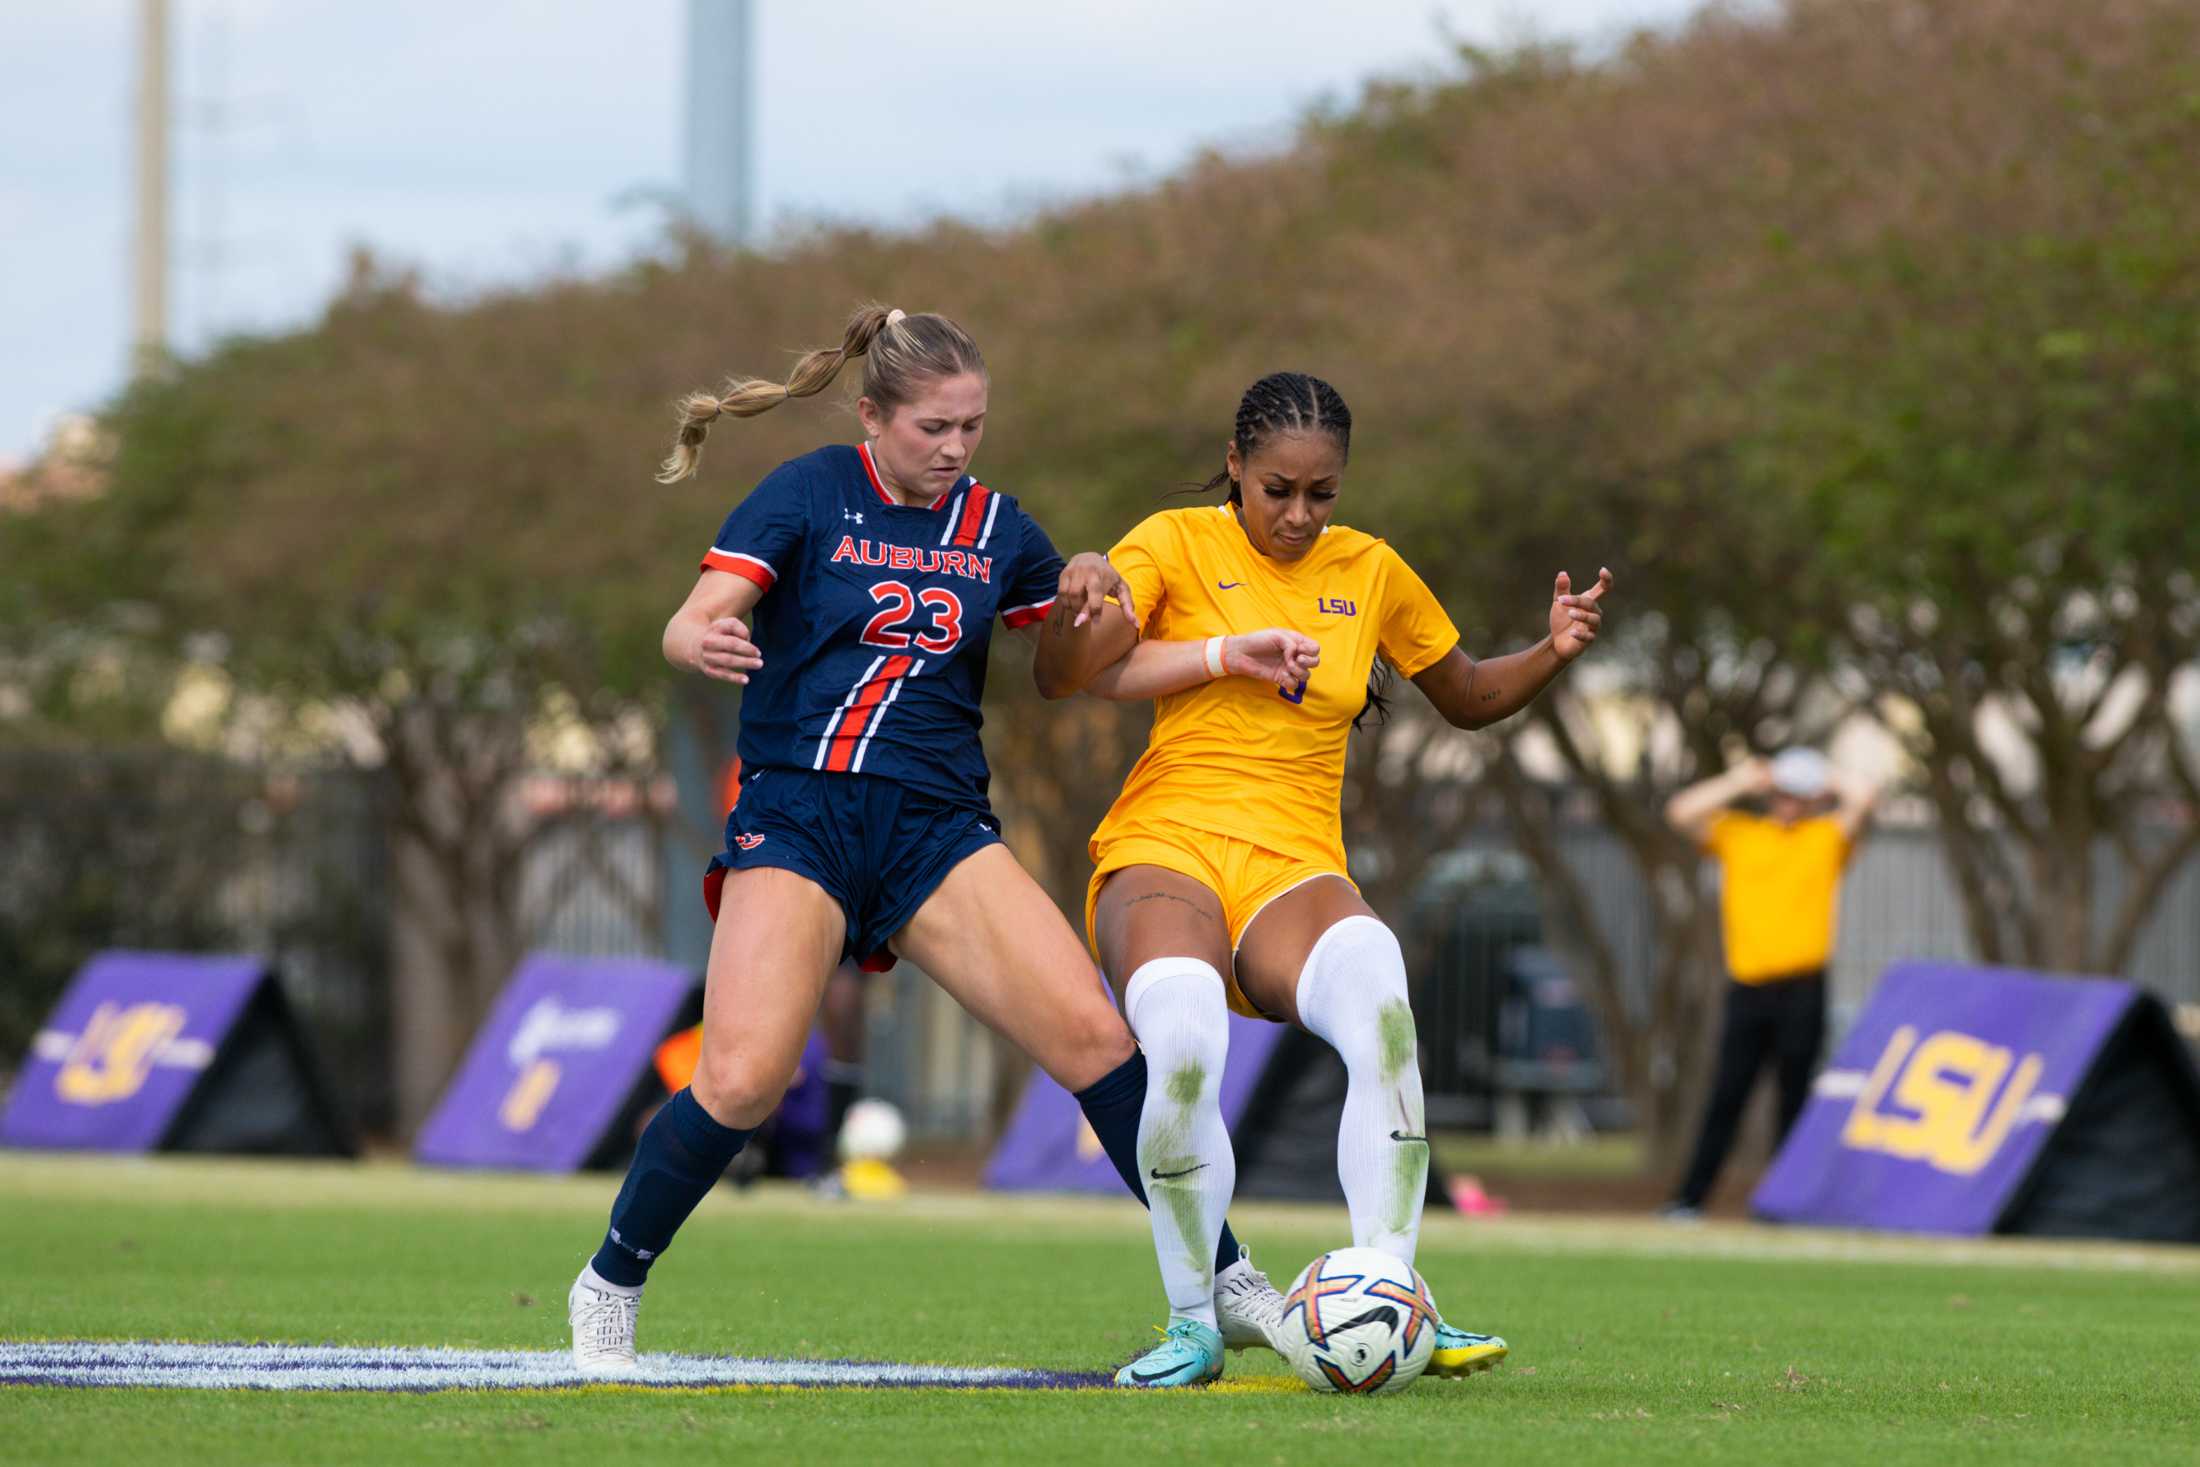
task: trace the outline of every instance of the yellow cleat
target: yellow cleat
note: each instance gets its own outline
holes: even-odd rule
[[[1506,1341],[1498,1336],[1472,1333],[1438,1322],[1435,1350],[1425,1371],[1427,1375],[1439,1377],[1461,1377],[1489,1370],[1505,1359],[1510,1350]]]

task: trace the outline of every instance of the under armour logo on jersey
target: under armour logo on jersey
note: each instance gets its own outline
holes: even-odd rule
[[[848,520],[858,524],[864,523],[864,515],[860,512],[844,510],[842,511],[844,520]]]
[[[743,834],[736,837],[735,843],[741,850],[752,850],[764,843],[766,837],[761,834]]]

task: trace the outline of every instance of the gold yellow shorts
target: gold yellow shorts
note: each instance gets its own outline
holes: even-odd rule
[[[1233,957],[1253,919],[1272,901],[1310,880],[1331,875],[1351,882],[1338,860],[1281,853],[1248,841],[1163,820],[1144,820],[1093,844],[1095,868],[1086,893],[1085,922],[1089,945],[1098,959],[1095,916],[1102,885],[1111,873],[1133,865],[1151,865],[1182,874],[1205,885],[1221,902]],[[1255,1006],[1240,990],[1231,971],[1222,974],[1230,1008],[1247,1017],[1275,1019]]]

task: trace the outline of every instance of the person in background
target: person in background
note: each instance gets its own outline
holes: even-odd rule
[[[1870,818],[1878,791],[1869,781],[1839,771],[1816,749],[1790,748],[1769,761],[1759,757],[1677,792],[1664,807],[1667,823],[1716,859],[1720,867],[1722,932],[1729,976],[1715,1072],[1699,1137],[1681,1185],[1663,1215],[1676,1220],[1697,1219],[1733,1143],[1746,1102],[1764,1062],[1772,1060],[1777,1083],[1779,1139],[1785,1139],[1807,1098],[1826,1023],[1826,974],[1835,935],[1837,893],[1843,870]],[[1735,808],[1743,800],[1763,801],[1763,815]]]

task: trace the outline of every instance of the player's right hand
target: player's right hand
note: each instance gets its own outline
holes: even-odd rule
[[[1234,635],[1225,639],[1222,651],[1225,674],[1263,679],[1286,689],[1296,688],[1305,681],[1320,659],[1320,646],[1314,639],[1289,629],[1271,628],[1251,633]]]
[[[1067,562],[1058,582],[1055,612],[1060,616],[1074,617],[1069,624],[1072,628],[1082,627],[1101,613],[1110,598],[1116,600],[1121,611],[1134,627],[1139,624],[1130,587],[1105,556],[1096,552],[1080,552]]]
[[[749,672],[763,666],[760,651],[750,639],[748,625],[737,617],[722,617],[711,622],[697,645],[696,669],[706,676],[738,684],[747,684]]]

